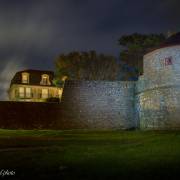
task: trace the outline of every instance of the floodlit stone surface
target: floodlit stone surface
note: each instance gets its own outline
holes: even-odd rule
[[[136,85],[136,113],[138,117],[139,121],[140,128],[145,129],[176,129],[180,128],[180,45],[176,46],[172,46],[156,50],[144,56],[144,75],[140,77]]]
[[[68,81],[65,85],[64,93],[62,98],[63,116],[75,123],[74,127],[93,128],[107,128],[126,129],[130,128],[153,129],[180,129],[180,45],[161,48],[153,51],[144,56],[144,73],[137,82],[126,82],[86,81]]]
[[[91,128],[108,129],[112,128],[119,129],[127,129],[132,128],[136,126],[136,122],[134,120],[134,92],[135,82],[129,82],[93,81],[67,81],[65,85],[64,92],[62,98],[63,115],[61,116],[74,122],[74,129],[77,125],[80,128]]]

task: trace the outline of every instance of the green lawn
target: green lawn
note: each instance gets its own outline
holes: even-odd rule
[[[27,179],[28,177],[34,179],[51,179],[55,178],[62,179],[72,179],[83,180],[98,179],[100,180],[109,179],[107,180],[136,178],[141,179],[171,179],[178,175],[180,179],[180,131],[149,131],[145,132],[141,131],[87,131],[83,130],[61,131],[43,131],[5,130],[0,130],[0,169],[16,170],[16,175],[13,179]]]

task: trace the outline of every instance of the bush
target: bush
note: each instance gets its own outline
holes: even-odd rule
[[[48,98],[47,97],[46,102],[55,102],[59,103],[60,102],[60,98],[54,97],[50,97],[52,98]]]

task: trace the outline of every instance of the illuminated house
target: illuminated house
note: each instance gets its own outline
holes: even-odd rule
[[[29,69],[23,71],[17,72],[11,81],[10,87],[8,91],[9,96],[9,100],[14,101],[24,101],[37,102],[41,102],[45,101],[49,98],[61,98],[62,92],[62,88],[56,86],[53,82],[54,74],[52,71],[48,71],[34,70]]]

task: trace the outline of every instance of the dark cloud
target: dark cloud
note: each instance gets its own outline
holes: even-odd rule
[[[144,33],[155,33],[166,32],[169,30],[173,30],[178,31],[180,27],[179,21],[180,13],[179,9],[180,1],[178,0],[149,0],[145,1],[141,0],[77,0],[55,0],[51,1],[47,0],[33,0],[29,1],[19,0],[0,0],[0,70],[1,72],[0,77],[1,89],[5,90],[8,86],[10,79],[15,72],[24,68],[47,69],[53,69],[53,63],[54,59],[57,54],[65,52],[65,53],[76,50],[83,51],[95,49],[99,52],[111,54],[117,56],[119,52],[119,47],[116,42],[121,35],[137,32]]]

